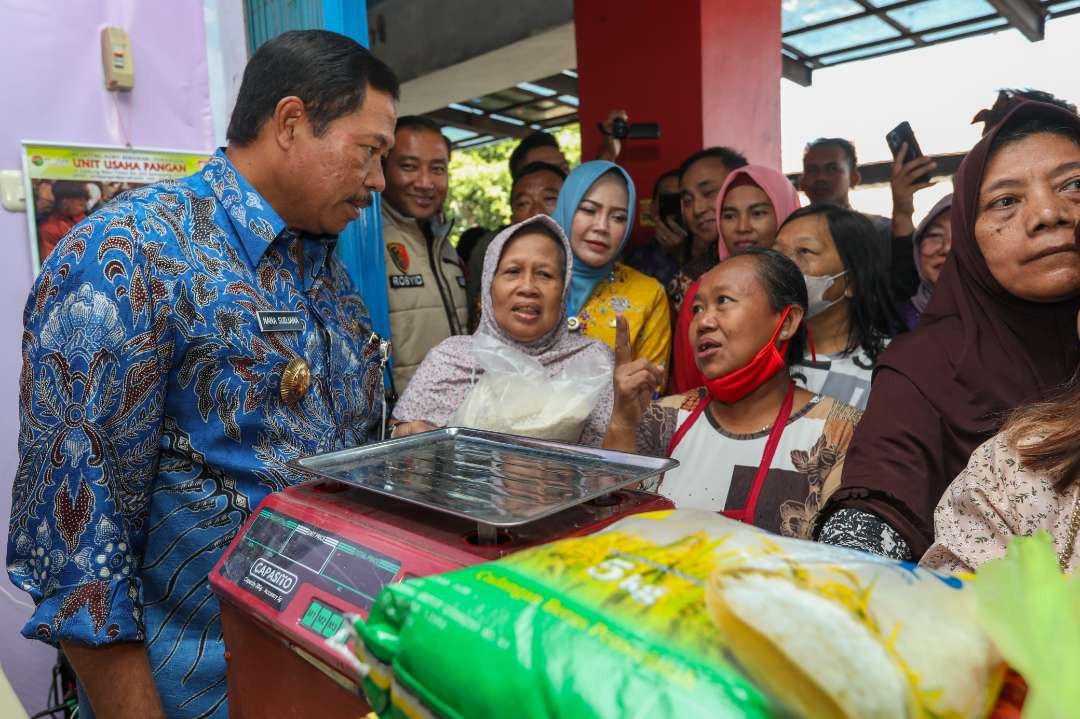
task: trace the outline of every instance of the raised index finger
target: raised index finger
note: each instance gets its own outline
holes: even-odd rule
[[[616,315],[615,359],[616,366],[622,366],[632,361],[632,350],[630,344],[629,327],[627,319],[621,313]]]

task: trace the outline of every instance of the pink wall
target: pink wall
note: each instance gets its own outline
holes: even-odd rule
[[[128,140],[133,146],[199,150],[212,149],[213,139],[202,0],[0,0],[0,55],[4,63],[1,87],[5,106],[0,114],[0,169],[21,169],[20,141],[24,139],[61,142],[124,145]],[[0,517],[9,517],[11,482],[17,466],[17,385],[20,362],[21,314],[32,282],[26,215],[0,209],[0,239],[4,244],[3,263],[7,273],[0,285]],[[21,638],[18,631],[30,612],[0,591],[0,664],[31,715],[45,708],[49,675],[56,654],[45,645]],[[119,25],[131,34],[137,86],[132,92],[115,95],[103,90],[99,34],[104,25]],[[6,593],[24,602],[28,597],[2,576],[0,580]]]

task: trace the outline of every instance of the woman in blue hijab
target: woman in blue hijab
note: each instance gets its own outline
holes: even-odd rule
[[[618,165],[604,161],[590,161],[578,166],[567,178],[559,195],[553,216],[569,237],[574,256],[570,290],[566,298],[570,330],[600,340],[615,349],[616,315],[621,313],[628,321],[633,359],[645,358],[659,367],[667,367],[671,344],[671,326],[669,305],[664,289],[656,280],[616,260],[630,237],[636,205],[635,186],[628,173]]]

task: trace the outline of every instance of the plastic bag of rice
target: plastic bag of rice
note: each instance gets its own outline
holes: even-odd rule
[[[450,425],[566,442],[578,442],[586,422],[605,391],[610,392],[612,365],[603,355],[587,355],[569,360],[560,371],[552,375],[536,359],[481,332],[475,336],[472,352],[482,370],[465,399],[451,418]]]
[[[990,710],[1004,669],[993,644],[976,625],[972,589],[958,579],[852,551],[775,536],[708,512],[680,510],[635,515],[591,536],[560,541],[466,569],[389,586],[381,593],[367,621],[357,622],[357,654],[367,669],[365,691],[379,717],[684,717],[766,717],[789,716],[844,718],[984,717]]]

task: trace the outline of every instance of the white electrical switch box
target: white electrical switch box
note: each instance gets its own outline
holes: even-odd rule
[[[4,209],[13,212],[21,212],[26,211],[27,205],[23,175],[20,170],[0,170],[0,195]]]
[[[101,46],[105,88],[110,91],[131,90],[134,85],[134,67],[129,35],[122,28],[108,26],[101,29]]]

